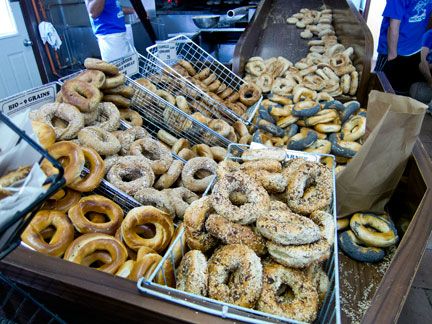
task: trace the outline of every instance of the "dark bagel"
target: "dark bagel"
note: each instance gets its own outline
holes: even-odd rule
[[[283,129],[268,121],[263,119],[258,119],[257,126],[261,129],[270,133],[277,137],[283,137],[284,133],[284,131]]]
[[[306,101],[301,101],[296,103],[292,109],[292,113],[294,116],[303,117],[310,117],[316,114],[317,114],[320,109],[320,104],[314,101],[310,100],[304,100]]]
[[[380,261],[385,255],[384,249],[380,248],[372,247],[365,247],[361,245],[362,243],[355,235],[351,230],[343,232],[338,236],[338,244],[342,251],[351,258],[361,262],[368,262],[372,263]]]
[[[287,147],[288,149],[297,150],[302,150],[307,148],[314,144],[318,137],[317,133],[313,131],[307,131],[307,135],[301,134],[303,133],[298,133],[290,138],[288,141]]]
[[[337,135],[336,133],[332,133],[331,135],[330,133],[329,139],[332,144],[332,151],[331,149],[332,154],[343,157],[348,158],[352,158],[357,152],[359,148],[360,150],[361,145],[355,142],[349,141],[340,140]]]
[[[359,109],[360,109],[360,103],[357,101],[349,101],[351,102],[347,102],[344,104],[345,108],[344,110],[340,112],[340,118],[342,123],[343,123],[354,113]]]

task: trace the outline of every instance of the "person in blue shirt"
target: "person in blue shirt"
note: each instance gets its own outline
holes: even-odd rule
[[[418,68],[423,78],[422,82],[417,82],[412,85],[409,92],[410,96],[419,101],[429,105],[427,112],[432,114],[432,76],[431,72],[432,64],[432,29],[430,29],[422,36],[421,46],[421,50],[420,54],[421,58],[419,63]]]
[[[116,59],[130,55],[137,52],[127,36],[124,15],[127,14],[135,14],[134,8],[122,7],[119,0],[84,0],[89,14],[93,31],[97,39],[102,59],[108,62],[112,61]]]
[[[383,71],[386,75],[396,93],[399,94],[408,95],[410,86],[421,78],[418,68],[420,57],[421,42],[422,36],[426,30],[432,10],[432,0],[387,0],[383,15],[377,52],[378,56],[375,68],[375,71]]]

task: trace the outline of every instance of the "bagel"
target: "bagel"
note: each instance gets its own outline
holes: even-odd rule
[[[313,145],[316,141],[318,137],[317,133],[312,130],[308,130],[306,134],[298,133],[288,139],[287,147],[288,149],[297,150],[303,150]]]
[[[295,269],[291,269],[278,264],[273,263],[263,267],[263,285],[261,295],[258,301],[257,307],[259,311],[279,316],[283,316],[296,321],[311,323],[315,320],[318,312],[318,295],[316,290],[311,281],[300,271]],[[281,293],[285,285],[290,288],[284,290],[294,295],[292,297],[286,293],[287,297]]]
[[[344,253],[353,259],[361,262],[365,262],[374,263],[379,261],[383,259],[385,255],[384,249],[375,247],[363,246],[366,244],[357,238],[353,231],[348,230],[339,234],[338,239],[338,245]]]
[[[86,58],[84,61],[84,65],[87,69],[92,70],[97,70],[101,71],[110,75],[114,75],[118,73],[120,69],[116,66],[100,59],[94,58]]]
[[[362,116],[353,116],[344,123],[343,126],[341,130],[341,134],[340,136],[342,140],[355,141],[359,139],[365,134],[366,130],[366,118]]]
[[[243,307],[253,308],[259,299],[262,285],[262,266],[259,258],[247,245],[235,244],[225,246],[215,252],[209,262],[209,297],[221,301],[237,305]],[[229,272],[235,272],[237,279],[229,280]]]
[[[380,217],[373,214],[363,213],[356,213],[351,217],[350,224],[351,229],[358,238],[368,246],[377,247],[387,247],[392,245],[398,242],[398,237],[396,229],[394,225]],[[366,227],[371,227],[376,231],[372,231]]]
[[[206,230],[212,235],[218,239],[224,244],[230,245],[231,244],[243,244],[247,246],[253,250],[257,255],[262,255],[266,253],[265,243],[264,239],[260,235],[253,232],[252,229],[247,226],[243,225],[239,225],[232,222],[219,215],[215,214],[211,214],[207,219],[205,223]]]
[[[61,88],[63,101],[70,104],[75,106],[82,112],[86,112],[86,113],[94,111],[101,100],[103,95],[101,91],[96,87],[87,82],[74,79],[65,81]]]
[[[185,254],[180,263],[177,273],[176,289],[197,295],[206,297],[208,294],[208,268],[207,261],[205,255],[201,251],[197,250],[191,250]]]
[[[312,162],[308,161],[299,166],[296,173],[295,172],[286,190],[287,196],[287,205],[295,212],[304,215],[309,214],[316,210],[322,209],[329,205],[332,199],[333,193],[333,179],[330,170],[319,162]],[[314,185],[307,187],[307,183],[314,183]]]
[[[212,198],[212,206],[218,214],[228,219],[241,225],[249,224],[255,221],[260,215],[268,210],[270,205],[270,198],[267,192],[250,177],[240,172],[236,172],[227,174],[218,181],[213,188]],[[247,198],[247,202],[239,207],[232,204],[229,198],[230,194],[235,191],[245,192]]]

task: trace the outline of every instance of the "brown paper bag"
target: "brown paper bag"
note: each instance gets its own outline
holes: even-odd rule
[[[399,181],[415,143],[419,135],[427,106],[420,102],[408,97],[385,93],[372,90],[369,95],[367,110],[367,120],[366,139],[362,147],[343,171],[336,176],[336,190],[337,214],[339,218],[358,212],[384,213],[384,209]]]

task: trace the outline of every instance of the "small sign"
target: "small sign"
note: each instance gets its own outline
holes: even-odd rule
[[[319,162],[321,158],[320,156],[312,153],[305,152],[293,150],[285,149],[286,153],[286,161],[289,160],[297,158],[302,158],[308,161],[310,161]],[[260,143],[252,142],[250,145],[250,149],[254,149],[273,148]]]
[[[56,84],[47,84],[47,85],[40,87],[36,89],[23,92],[14,96],[1,101],[0,102],[1,111],[6,115],[10,117],[20,112],[28,109],[33,110],[39,109],[43,104],[55,102],[56,94]]]
[[[117,64],[116,64],[119,68],[119,72],[120,72],[128,76],[130,76],[138,73],[139,71],[139,64],[138,55],[136,54],[132,54],[132,55],[125,58]]]
[[[164,62],[176,62],[177,60],[176,43],[170,42],[159,42],[161,43],[157,43],[158,52],[157,53],[158,57]]]

